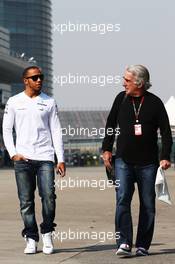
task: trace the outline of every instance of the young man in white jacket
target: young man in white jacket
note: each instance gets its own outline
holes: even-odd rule
[[[41,91],[44,77],[40,68],[36,66],[32,66],[24,70],[23,75],[23,80],[25,88],[24,91],[12,97],[10,97],[6,105],[3,121],[3,136],[5,145],[11,158],[14,162],[14,166],[21,214],[24,222],[24,228],[21,235],[26,238],[26,247],[23,253],[30,254],[34,254],[37,250],[37,243],[39,239],[38,229],[35,216],[35,210],[34,195],[37,184],[42,204],[42,211],[43,221],[40,226],[43,243],[43,252],[50,255],[53,251],[52,233],[56,224],[54,223],[55,213],[55,200],[56,198],[54,184],[54,153],[56,153],[58,162],[56,166],[56,171],[60,173],[62,177],[65,176],[65,171],[64,154],[60,123],[59,119],[57,106],[54,99],[48,96]],[[14,143],[13,134],[13,127],[16,133],[16,143]]]

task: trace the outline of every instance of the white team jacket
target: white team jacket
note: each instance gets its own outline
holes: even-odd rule
[[[34,160],[47,160],[54,161],[54,151],[57,156],[58,162],[64,162],[64,154],[62,138],[61,128],[59,119],[57,106],[54,99],[48,96],[42,92],[35,98],[31,98],[24,93],[26,92],[22,92],[9,98],[5,108],[3,120],[3,136],[5,145],[9,153],[10,157],[14,156],[16,154],[23,154],[26,158]],[[16,134],[16,144],[14,144],[13,135],[13,127],[15,128]]]

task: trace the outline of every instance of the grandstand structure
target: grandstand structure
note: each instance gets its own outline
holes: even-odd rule
[[[65,157],[67,164],[74,165],[93,165],[91,164],[97,165],[102,162],[100,157],[102,142],[104,135],[104,131],[106,123],[107,118],[109,111],[99,111],[95,110],[83,111],[77,110],[79,111],[72,111],[60,111],[59,114],[62,130],[63,139],[65,151]]]
[[[100,134],[96,135],[95,130],[96,128],[97,132],[101,131],[105,127],[106,121],[108,115],[108,111],[94,111],[90,110],[88,111],[61,111],[60,114],[60,120],[63,130],[63,136],[65,133],[65,141],[72,139],[73,136],[78,140],[90,138],[91,139],[97,139]],[[67,131],[72,132],[66,134],[66,130]],[[75,131],[75,135],[72,134],[74,134]]]

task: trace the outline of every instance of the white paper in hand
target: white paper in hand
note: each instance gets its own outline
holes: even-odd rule
[[[155,184],[155,190],[157,199],[164,202],[169,204],[172,205],[171,199],[170,196],[168,189],[168,187],[164,171],[161,167],[159,167],[157,172]]]

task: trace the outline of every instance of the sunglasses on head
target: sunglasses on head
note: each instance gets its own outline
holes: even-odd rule
[[[44,75],[42,74],[39,74],[37,75],[30,76],[25,78],[28,79],[32,79],[33,81],[37,81],[38,79],[39,78],[42,82],[44,79]]]

